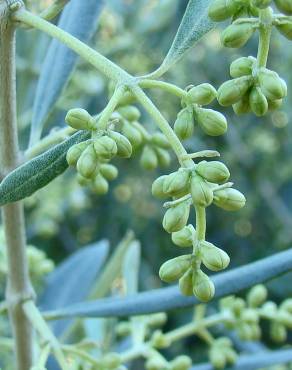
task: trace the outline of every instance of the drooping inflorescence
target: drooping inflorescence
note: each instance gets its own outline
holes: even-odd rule
[[[240,114],[252,112],[258,116],[263,116],[269,111],[274,110],[281,106],[283,98],[287,96],[287,86],[284,80],[274,71],[267,68],[267,62],[269,50],[271,34],[273,27],[290,40],[292,39],[292,19],[286,15],[292,15],[292,4],[291,0],[275,0],[273,3],[271,0],[214,0],[209,9],[209,15],[212,20],[219,22],[224,21],[231,18],[232,22],[221,34],[221,39],[223,46],[231,48],[240,48],[246,44],[253,34],[257,31],[259,32],[259,41],[258,54],[256,58],[252,56],[239,58],[232,63],[230,67],[230,74],[232,79],[222,84],[218,91],[218,101],[223,106],[232,106],[235,113]],[[271,6],[274,3],[278,10],[285,14],[275,14]]]

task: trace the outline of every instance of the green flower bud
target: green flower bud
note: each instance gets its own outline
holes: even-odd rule
[[[144,169],[149,170],[154,170],[158,165],[158,158],[156,153],[154,149],[148,145],[146,145],[143,149],[140,160],[140,164]]]
[[[284,325],[277,322],[272,322],[270,330],[270,333],[271,339],[277,343],[282,343],[286,341],[287,337],[287,330]]]
[[[189,224],[179,231],[172,233],[171,237],[174,244],[180,247],[191,247],[193,243],[193,240],[195,232],[193,225]]]
[[[106,180],[111,181],[117,178],[118,174],[118,170],[114,165],[108,164],[102,164],[100,167],[100,172],[101,174]]]
[[[250,325],[246,323],[242,322],[240,322],[237,326],[236,328],[237,332],[238,335],[241,340],[245,340],[248,341],[252,340],[253,332],[253,331]]]
[[[218,183],[220,184],[225,182],[229,179],[230,175],[230,173],[228,169],[222,162],[216,161],[212,161],[208,162],[206,161],[202,161],[197,164],[196,168],[196,172],[202,177],[208,181],[214,183]]]
[[[97,156],[94,148],[93,144],[91,144],[87,146],[87,147],[82,153],[80,157],[77,162],[77,170],[80,174],[82,176],[86,178],[90,178],[94,175],[98,162]]]
[[[276,26],[277,30],[284,36],[289,40],[292,40],[292,23],[290,22],[289,22],[282,23]]]
[[[170,149],[170,145],[168,140],[167,139],[164,134],[157,132],[152,135],[151,140],[154,145],[159,147],[163,149]]]
[[[217,22],[223,21],[231,17],[236,13],[239,8],[239,6],[232,0],[214,0],[210,6],[208,12],[209,17],[214,21]]]
[[[250,333],[251,339],[252,340],[259,340],[261,338],[261,334],[262,334],[260,326],[257,324],[250,324],[250,328],[251,334]]]
[[[220,337],[222,338],[218,338],[215,342],[214,345],[218,346],[219,347],[232,347],[232,342],[230,338],[226,337]]]
[[[94,140],[94,148],[97,155],[97,156],[102,158],[106,160],[109,160],[113,158],[117,153],[117,145],[115,141],[111,138],[107,136],[103,136]]]
[[[129,121],[138,121],[141,116],[139,109],[134,106],[128,105],[129,106],[125,106],[118,109],[118,111],[122,116],[124,118]]]
[[[238,357],[236,352],[231,348],[225,348],[224,351],[225,357],[227,362],[232,365],[236,363]]]
[[[128,139],[133,147],[135,148],[139,147],[142,143],[143,141],[143,137],[140,131],[135,127],[133,127],[133,125],[126,121],[123,124],[122,130],[121,130],[123,135],[124,134]]]
[[[109,353],[105,355],[101,360],[103,367],[109,370],[115,369],[121,365],[121,356],[117,353]]]
[[[169,166],[171,162],[171,158],[169,152],[166,150],[161,148],[157,148],[156,146],[155,150],[157,157],[158,161],[158,165],[164,168],[169,167]]]
[[[271,0],[252,0],[252,5],[260,9],[264,9],[268,7],[271,3]]]
[[[130,142],[127,137],[117,132],[113,131],[109,131],[109,137],[114,140],[117,146],[117,155],[120,157],[125,158],[129,158],[132,154],[132,146]]]
[[[164,182],[163,187],[163,191],[164,193],[169,195],[170,196],[176,196],[182,192],[187,188],[189,187],[190,173],[189,171],[182,169],[179,170],[168,175]]]
[[[155,330],[151,338],[151,344],[156,348],[160,349],[169,347],[171,343],[167,338],[162,332],[161,330]]]
[[[259,318],[258,314],[256,310],[252,308],[247,308],[242,312],[241,319],[245,322],[249,324],[257,324],[259,322]]]
[[[284,300],[281,305],[280,308],[282,310],[284,310],[291,314],[292,314],[292,298],[287,298],[289,299]]]
[[[252,74],[252,70],[255,59],[256,58],[250,57],[242,57],[238,59],[237,59],[231,63],[230,68],[230,74],[233,78],[237,78],[245,76],[250,75]]]
[[[211,243],[210,243],[206,241],[202,241],[200,244],[201,248],[200,250],[201,252],[203,265],[204,264],[209,270],[214,271],[220,271],[228,267],[229,263],[230,263],[230,259],[227,253],[219,248],[218,248]]]
[[[268,107],[269,111],[273,111],[276,110],[282,106],[283,100],[281,99],[277,99],[279,100],[273,100],[275,101],[268,100]]]
[[[190,369],[192,365],[192,361],[191,358],[185,355],[181,355],[177,357],[171,362],[171,370],[188,370]]]
[[[185,140],[189,138],[193,135],[194,129],[194,127],[193,110],[188,107],[182,110],[178,113],[177,118],[174,125],[174,130],[176,134],[181,140]]]
[[[265,95],[267,99],[272,100],[276,100],[284,98],[287,94],[287,86],[284,80],[280,78],[278,74],[276,72],[268,70],[269,69],[262,69],[259,73],[258,77],[259,79],[260,86],[264,95]]]
[[[217,369],[224,369],[226,365],[226,360],[225,355],[222,351],[222,350],[215,347],[215,348],[210,351],[209,354],[210,361],[214,368]]]
[[[181,278],[188,269],[190,267],[191,259],[191,255],[183,255],[169,260],[164,263],[160,268],[159,273],[160,279],[165,282],[170,283],[175,281]]]
[[[163,190],[164,182],[168,177],[168,175],[158,177],[153,183],[152,186],[152,195],[155,197],[161,199],[169,197],[167,196],[169,195],[165,194]]]
[[[221,40],[222,44],[226,47],[233,48],[239,48],[245,45],[250,38],[253,34],[255,30],[254,26],[250,23],[242,23],[238,24],[232,24],[225,29],[222,33],[221,36]]]
[[[68,151],[66,157],[67,162],[69,165],[70,166],[76,166],[77,162],[80,157],[82,153],[87,147],[89,145],[88,141],[73,145]]]
[[[149,325],[153,327],[161,326],[165,324],[167,320],[167,314],[164,312],[160,312],[150,315],[148,315],[148,319],[147,321],[148,325]]]
[[[249,292],[247,296],[247,301],[250,307],[257,307],[263,304],[267,298],[267,290],[265,286],[261,284],[257,284],[259,285],[254,286]]]
[[[87,185],[91,184],[91,180],[90,178],[86,178],[82,176],[82,175],[78,173],[77,176],[77,180],[79,184],[79,185],[83,186],[87,186]]]
[[[126,321],[121,321],[123,322],[119,322],[116,327],[116,331],[117,335],[123,337],[121,336],[126,336],[130,334],[131,332],[131,325],[130,323]]]
[[[285,310],[280,309],[278,312],[277,317],[277,321],[282,324],[288,329],[291,330],[292,328],[292,314],[290,313]]]
[[[78,130],[80,129],[89,130],[93,128],[95,124],[95,121],[93,117],[85,110],[80,108],[75,108],[77,109],[73,109],[69,110],[65,118],[66,123],[72,127]]]
[[[227,189],[222,189],[214,192],[214,204],[219,207],[227,211],[236,211],[244,207],[246,200],[243,194],[237,190],[232,188],[225,188]]]
[[[250,93],[249,98],[250,107],[253,112],[256,116],[262,116],[266,114],[268,110],[268,103],[267,99],[259,87],[253,87]]]
[[[96,194],[100,195],[104,195],[108,192],[109,186],[109,185],[106,179],[100,174],[98,174],[95,178],[93,184],[93,190]]]
[[[193,174],[191,178],[191,191],[192,199],[194,204],[199,206],[206,207],[210,205],[213,201],[213,192],[211,188],[207,182],[200,176],[196,175]]]
[[[222,135],[226,132],[227,128],[227,121],[223,114],[219,112],[210,109],[198,108],[197,107],[195,117],[202,130],[208,135],[213,136],[218,136]]]
[[[203,272],[203,271],[199,270],[194,272],[193,277],[193,292],[196,297],[203,302],[207,302],[211,300],[213,297],[215,293],[215,288],[213,283],[209,277]]]
[[[180,230],[185,226],[186,226],[189,216],[190,209],[189,205],[185,202],[182,202],[172,207],[167,210],[164,216],[163,221],[163,227],[166,231],[170,233],[175,232]]]
[[[290,0],[274,0],[275,3],[278,9],[285,14],[290,15],[292,15],[292,1]]]
[[[218,91],[218,101],[220,105],[224,106],[228,106],[232,105],[236,103],[241,99],[242,99],[252,84],[253,78],[250,76],[244,76],[231,80],[227,81],[221,85]]]
[[[162,358],[156,356],[147,360],[145,366],[146,370],[158,370],[165,369],[167,365],[167,362]]]
[[[241,298],[235,298],[233,303],[232,305],[232,309],[235,315],[238,316],[242,313],[246,306],[245,301]]]
[[[276,314],[277,312],[277,307],[276,303],[271,301],[267,301],[262,307],[263,311],[264,311],[268,314],[269,312],[269,314],[273,313],[271,314]]]
[[[207,105],[211,103],[216,97],[217,96],[217,92],[216,90],[211,84],[207,83],[203,83],[190,89],[187,94],[187,97],[190,102],[201,105]]]
[[[182,294],[186,296],[192,296],[193,294],[193,283],[192,279],[193,275],[193,272],[192,267],[185,272],[185,273],[179,280],[179,288]]]
[[[238,115],[240,115],[248,113],[251,111],[249,100],[249,90],[238,102],[232,105],[234,112]]]

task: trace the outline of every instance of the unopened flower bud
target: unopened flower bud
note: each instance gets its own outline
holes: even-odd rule
[[[202,177],[208,181],[213,183],[217,183],[220,184],[225,182],[229,179],[230,175],[230,173],[228,169],[222,162],[216,161],[212,161],[208,162],[206,161],[202,161],[197,164],[196,168],[196,172]]]
[[[210,350],[209,355],[210,361],[214,368],[217,369],[224,369],[226,365],[226,360],[225,355],[222,350],[215,347]]]
[[[235,60],[235,61],[231,63],[230,68],[230,75],[234,78],[238,78],[244,76],[251,75],[254,62],[254,58],[250,57],[242,57]]]
[[[182,294],[186,296],[192,296],[193,294],[193,283],[192,279],[193,275],[193,271],[192,268],[189,268],[185,273],[179,280],[179,288]]]
[[[202,241],[200,244],[201,248],[202,261],[203,263],[209,270],[214,271],[220,271],[228,267],[229,263],[230,263],[230,259],[227,253],[219,248],[218,248],[211,243],[210,243],[206,241]]]
[[[231,80],[227,81],[221,85],[219,89],[218,90],[218,101],[220,105],[224,106],[228,106],[232,105],[236,103],[244,96],[251,85],[253,80],[251,76],[244,76]]]
[[[269,111],[274,111],[278,109],[282,106],[283,102],[282,98],[277,100],[272,100],[274,101],[268,100],[268,107]]]
[[[153,314],[149,315],[148,316],[148,321],[147,319],[148,325],[149,325],[153,327],[161,326],[165,324],[167,320],[167,314],[164,312],[160,312],[156,313]]]
[[[187,223],[189,217],[190,207],[187,203],[188,202],[182,202],[172,207],[167,210],[164,216],[163,221],[163,227],[166,231],[170,233],[178,231],[182,229]]]
[[[151,338],[151,343],[154,347],[159,349],[166,348],[171,344],[170,340],[168,340],[166,336],[163,334],[161,330],[155,330]]]
[[[176,195],[181,193],[182,192],[189,186],[190,172],[183,169],[180,170],[175,172],[168,175],[166,179],[164,181],[163,188],[163,192],[171,196],[176,196]]]
[[[201,128],[207,135],[214,136],[218,136],[222,135],[226,132],[227,128],[227,121],[224,115],[219,112],[210,109],[198,108],[197,107],[195,117]]]
[[[80,108],[77,108],[69,110],[65,118],[66,123],[72,127],[78,130],[80,129],[89,130],[93,128],[95,124],[95,120],[94,119],[86,110]]]
[[[284,22],[276,26],[277,30],[284,36],[289,40],[292,40],[292,23],[290,22]]]
[[[113,370],[120,366],[121,362],[121,356],[117,353],[109,353],[105,355],[101,360],[103,367],[110,370]]]
[[[145,366],[146,370],[160,370],[166,368],[167,364],[167,363],[163,358],[156,356],[149,358],[146,362]]]
[[[94,140],[94,148],[97,156],[102,158],[106,160],[109,160],[113,158],[117,153],[117,145],[115,141],[111,138],[107,136],[103,136]]]
[[[147,170],[154,170],[158,165],[158,160],[157,155],[155,151],[151,146],[147,145],[143,148],[143,150],[140,159],[140,163],[143,168]]]
[[[152,143],[157,146],[162,148],[163,149],[169,149],[170,147],[169,141],[167,139],[163,133],[157,132],[158,133],[154,133],[151,138]]]
[[[114,165],[108,164],[102,164],[100,167],[100,172],[101,174],[106,180],[111,181],[117,178],[118,174],[118,170]]]
[[[259,285],[254,286],[249,292],[247,296],[247,301],[250,307],[257,307],[263,304],[267,298],[267,290],[265,286],[261,284],[257,284]]]
[[[82,176],[86,178],[91,178],[94,174],[97,166],[97,162],[98,162],[96,153],[93,144],[91,144],[87,146],[87,147],[82,153],[80,157],[77,162],[77,170],[81,175]]]
[[[181,355],[177,357],[171,362],[171,370],[188,370],[190,369],[192,365],[192,361],[191,358],[185,355]]]
[[[250,107],[253,113],[257,116],[262,116],[266,114],[268,110],[268,103],[267,99],[259,87],[253,87],[250,93],[249,98]]]
[[[214,0],[209,7],[208,14],[212,21],[218,22],[223,21],[231,17],[238,11],[239,7],[237,3],[232,0]]]
[[[118,111],[123,117],[124,118],[129,121],[138,121],[141,115],[139,109],[134,106],[128,105],[129,106],[124,106],[118,109]]]
[[[170,283],[180,279],[190,266],[191,260],[191,255],[183,255],[169,260],[164,263],[160,268],[159,273],[160,279],[168,283]]]
[[[290,15],[292,15],[292,0],[274,0],[275,3],[278,9],[285,14]]]
[[[177,118],[174,125],[174,130],[176,134],[181,140],[185,140],[189,138],[193,135],[194,129],[194,127],[193,110],[188,107],[182,110],[178,113]]]
[[[190,89],[187,94],[187,99],[193,103],[201,105],[207,105],[211,103],[216,97],[217,96],[217,92],[216,90],[211,84],[207,83],[203,83]]]
[[[210,205],[213,201],[213,192],[211,188],[207,182],[200,176],[193,174],[191,178],[191,191],[192,199],[194,204],[199,206],[206,207]]]
[[[117,155],[120,157],[125,158],[129,158],[132,154],[132,146],[128,138],[125,136],[119,133],[114,131],[110,131],[109,133],[109,137],[114,140],[117,146]]]
[[[272,0],[252,0],[252,5],[260,9],[264,9],[268,7],[269,5],[270,7],[271,1]]]
[[[241,23],[239,24],[232,24],[229,26],[222,32],[221,37],[222,44],[226,47],[233,48],[239,48],[245,45],[250,38],[253,34],[255,30],[254,26],[250,23]]]
[[[203,271],[199,270],[194,272],[193,277],[193,292],[196,297],[203,302],[207,302],[211,300],[213,297],[215,293],[215,288],[213,283],[209,277],[203,272]]]
[[[157,198],[163,199],[168,197],[168,194],[165,194],[163,190],[164,182],[168,177],[168,175],[164,175],[159,177],[153,182],[152,187],[152,195]]]
[[[194,236],[195,232],[194,226],[190,224],[190,225],[185,226],[184,228],[179,231],[172,233],[171,237],[174,244],[180,247],[188,247],[192,246]]]
[[[155,150],[157,157],[159,166],[164,168],[169,167],[169,166],[171,162],[171,158],[169,153],[167,150],[157,147],[156,146]]]
[[[259,318],[258,314],[256,310],[252,308],[248,308],[244,310],[241,316],[241,319],[245,322],[250,324],[254,324],[259,322]]]
[[[232,188],[225,188],[227,189],[222,189],[215,192],[214,195],[214,204],[219,207],[227,211],[236,211],[244,207],[246,200],[243,194],[237,190]]]
[[[123,124],[122,130],[121,130],[123,135],[127,136],[126,137],[130,142],[133,147],[133,148],[137,148],[141,145],[143,141],[143,137],[140,131],[135,127],[131,124],[129,122],[125,121]]]
[[[86,141],[73,145],[68,151],[66,157],[67,163],[71,166],[76,166],[77,162],[80,157],[82,153],[87,147],[90,144]]]
[[[274,321],[275,322],[272,322],[270,330],[270,335],[272,340],[278,343],[282,343],[286,341],[287,337],[287,330],[285,326],[284,325]]]
[[[108,192],[109,186],[108,181],[100,174],[98,174],[95,178],[93,184],[93,191],[98,195],[104,195]]]
[[[287,94],[287,86],[284,80],[280,78],[278,74],[276,72],[268,70],[269,69],[263,69],[259,72],[258,79],[259,77],[259,82],[263,93],[266,97],[268,99],[273,101],[274,100],[278,100],[284,98]]]
[[[234,112],[238,115],[240,115],[248,113],[251,111],[249,100],[249,92],[247,92],[238,102],[232,105]]]

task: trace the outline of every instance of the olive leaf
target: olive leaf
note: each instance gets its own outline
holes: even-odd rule
[[[75,66],[78,59],[77,55],[66,46],[56,40],[52,40],[46,55],[41,72],[36,90],[36,94],[33,107],[30,140],[30,146],[39,140],[47,119],[51,111],[62,92]],[[59,21],[58,26],[83,42],[88,42],[93,34],[97,24],[97,20],[102,8],[103,0],[71,0],[63,11]]]
[[[45,313],[46,318],[51,320],[66,317],[110,317],[117,316],[121,317],[147,314],[157,312],[167,311],[173,309],[188,307],[202,303],[195,297],[182,296],[177,286],[174,286],[141,293],[121,299],[119,298],[112,298],[96,300],[91,302],[83,302],[57,310]],[[232,270],[218,274],[212,278],[216,288],[215,298],[223,297],[240,291],[246,289],[292,270],[292,249],[288,250]]]
[[[8,174],[3,180],[0,185],[0,206],[23,199],[31,195],[36,191],[46,185],[66,170],[68,166],[66,159],[66,154],[69,148],[73,145],[89,138],[90,134],[84,131],[75,133],[73,136],[24,164]]]
[[[208,7],[213,0],[189,0],[186,10],[173,42],[162,64],[152,75],[156,77],[160,76],[163,74],[183,56],[185,52],[189,50],[200,39],[215,26],[215,23],[210,20],[208,16]]]
[[[66,305],[75,303],[86,298],[104,264],[109,252],[109,244],[107,240],[103,240],[86,246],[71,255],[52,272],[47,278],[44,290],[39,302],[40,306],[44,309],[49,309],[57,307],[61,308]],[[71,320],[61,320],[52,324],[52,328],[56,336],[60,336],[70,324]]]

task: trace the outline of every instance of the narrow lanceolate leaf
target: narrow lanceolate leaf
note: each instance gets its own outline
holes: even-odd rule
[[[186,10],[174,40],[161,66],[152,75],[157,77],[163,74],[183,56],[186,51],[187,51],[208,32],[215,26],[215,23],[210,20],[208,16],[208,8],[213,0],[189,0]]]
[[[49,309],[57,307],[61,308],[62,307],[69,304],[75,303],[86,298],[88,295],[91,288],[106,260],[109,250],[109,244],[106,239],[82,248],[69,257],[62,263],[48,276],[43,294],[40,300],[40,305],[45,309]],[[61,320],[53,324],[53,329],[56,336],[60,336],[68,326],[72,320]]]
[[[121,299],[115,298],[102,299],[90,302],[79,303],[73,306],[46,313],[47,319],[54,319],[71,316],[88,317],[102,317],[142,315],[157,312],[167,311],[173,309],[188,307],[201,303],[194,297],[190,297],[182,296],[177,286],[153,290],[149,292],[141,293]],[[292,271],[292,249],[288,250],[238,268],[222,273],[215,275],[213,279],[216,289],[215,298],[218,298],[233,294],[273,278],[281,274]]]
[[[66,154],[69,148],[73,145],[89,138],[90,134],[84,131],[82,131],[75,134],[65,141],[31,160],[16,169],[6,176],[0,185],[0,206],[23,199],[31,195],[36,191],[46,185],[66,170],[68,166],[66,159]]]
[[[63,90],[77,61],[77,55],[63,44],[56,40],[52,40],[45,58],[37,87],[33,110],[31,131],[30,140],[30,146],[36,142],[40,137],[47,118]],[[58,26],[85,43],[89,41],[95,30],[97,23],[98,17],[102,8],[103,0],[71,0],[64,10],[59,21]]]
[[[292,361],[292,349],[283,349],[285,350],[267,351],[261,351],[256,354],[252,354],[244,355],[240,356],[236,362],[232,367],[228,367],[229,370],[254,370],[269,367],[273,365],[288,364]],[[212,370],[214,369],[213,365],[207,363],[205,364],[201,364],[193,366],[190,370]]]

